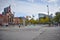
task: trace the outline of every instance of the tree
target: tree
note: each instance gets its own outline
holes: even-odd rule
[[[23,23],[23,19],[21,17],[20,19],[20,24],[22,24]]]
[[[40,23],[45,24],[43,23],[48,23],[49,22],[49,18],[50,17],[46,16],[40,19],[39,20]]]
[[[50,20],[48,16],[46,16],[45,21],[45,23],[48,23],[49,21]]]
[[[56,12],[55,14],[56,16],[54,18],[55,23],[56,22],[60,22],[60,12]]]
[[[28,25],[29,24],[29,20],[27,19],[26,18],[25,24]]]
[[[38,24],[39,22],[39,20],[37,18],[35,21],[35,24]]]
[[[35,24],[35,20],[33,18],[28,21],[32,24]]]

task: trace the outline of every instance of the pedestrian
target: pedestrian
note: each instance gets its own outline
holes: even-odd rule
[[[19,27],[20,29],[20,25],[19,23]]]

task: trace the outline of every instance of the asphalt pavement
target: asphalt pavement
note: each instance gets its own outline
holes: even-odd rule
[[[1,28],[0,29],[0,40],[57,40],[55,39],[59,40],[60,36],[59,37],[60,33],[59,30],[60,32],[60,27],[47,27],[44,25],[34,25],[36,26],[32,25],[31,26],[23,27],[20,28],[16,26],[14,27]],[[43,27],[44,26],[46,27]],[[58,35],[58,36],[57,37],[57,35]]]
[[[51,27],[46,30],[44,30],[46,31],[33,39],[34,40],[60,40],[60,27]]]

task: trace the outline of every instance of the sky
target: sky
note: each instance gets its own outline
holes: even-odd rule
[[[55,12],[60,11],[60,0],[0,0],[0,13],[2,13],[5,7],[9,6],[10,4],[11,6],[12,14],[13,12],[15,16],[18,17],[23,16],[21,17],[26,16],[28,16],[26,15],[30,16],[34,15],[36,19],[37,17],[38,19],[38,15],[39,13],[48,14],[47,11],[47,5],[49,5],[49,14],[51,14],[55,15]]]

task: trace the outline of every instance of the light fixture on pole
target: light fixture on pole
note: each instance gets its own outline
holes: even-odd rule
[[[49,6],[47,4],[47,11],[49,17]]]

